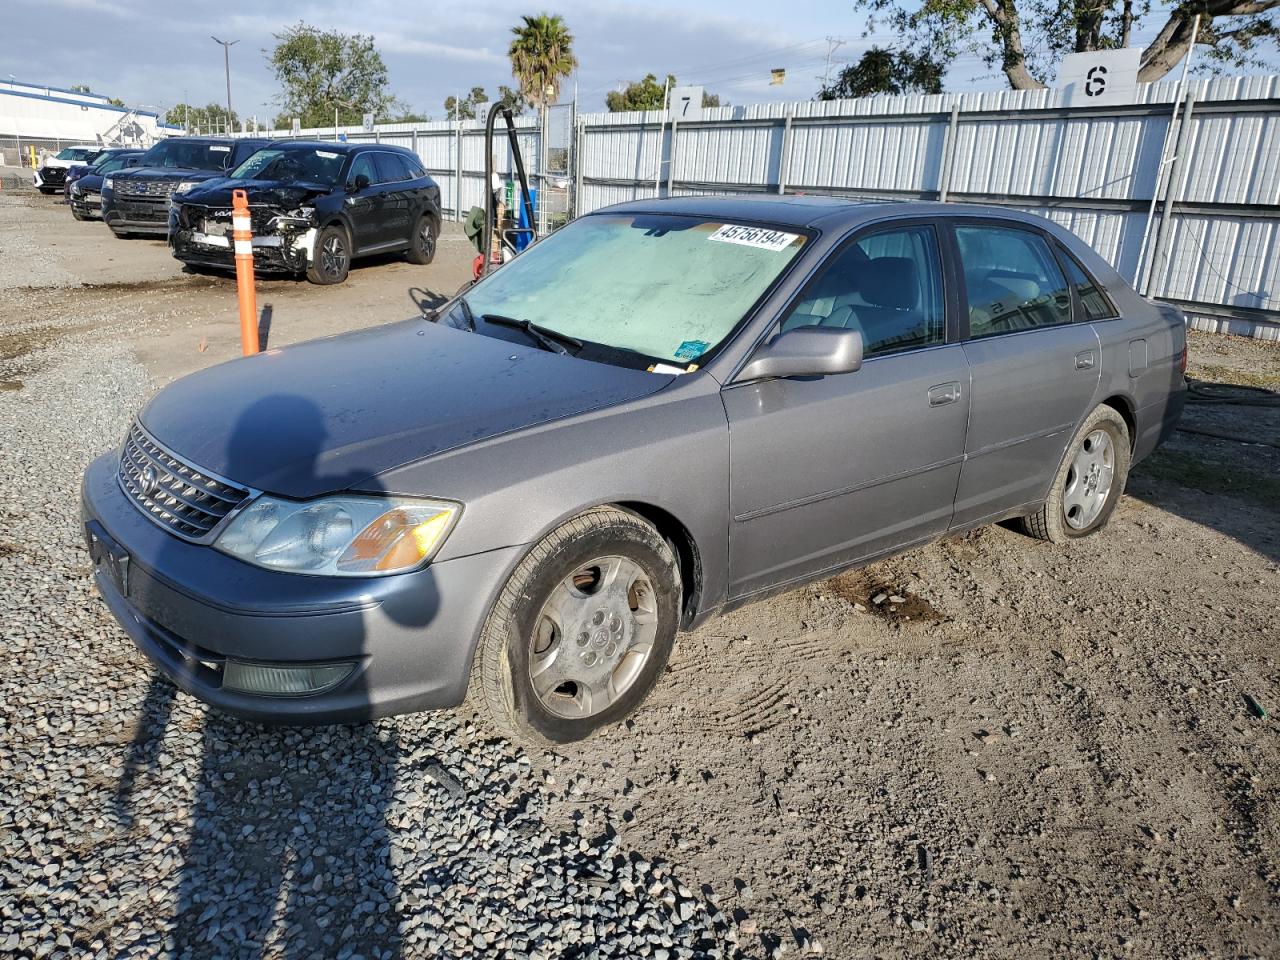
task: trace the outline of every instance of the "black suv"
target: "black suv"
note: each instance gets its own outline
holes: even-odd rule
[[[231,139],[218,138],[173,137],[160,141],[150,148],[135,167],[125,172],[114,173],[104,179],[101,194],[103,218],[117,236],[127,237],[133,234],[166,235],[168,228],[170,197],[181,194],[207,180],[224,176],[257,150],[271,142],[260,138]]]
[[[403,251],[411,263],[428,264],[434,257],[441,220],[439,187],[427,173],[417,155],[404,148],[386,145],[291,141],[275,143],[253,154],[227,177],[210,181],[174,197],[169,239],[175,257],[188,264],[234,269],[231,239],[231,204],[233,189],[246,189],[250,207],[255,271],[300,274],[317,284],[337,284],[345,280],[353,257]]]

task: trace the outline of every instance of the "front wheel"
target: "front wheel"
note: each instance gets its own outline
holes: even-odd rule
[[[1074,435],[1056,475],[1048,498],[1039,511],[1022,519],[1025,531],[1036,538],[1061,543],[1093,534],[1108,522],[1125,487],[1131,459],[1130,434],[1123,418],[1112,406],[1100,405],[1088,416]]]
[[[344,282],[349,273],[351,254],[349,242],[346,232],[342,227],[335,224],[324,228],[318,235],[313,255],[306,271],[307,279],[314,284],[331,285]]]
[[[71,209],[73,218],[78,221],[83,221],[89,219],[87,215],[81,212],[74,204]]]
[[[670,546],[650,524],[632,512],[601,506],[570,520],[538,543],[512,574],[488,619],[475,655],[468,695],[508,736],[534,744],[565,743],[585,738],[601,727],[621,721],[639,707],[666,666],[678,627],[681,595],[678,565]]]
[[[410,239],[410,247],[406,254],[407,259],[411,264],[426,265],[433,261],[437,247],[439,228],[435,218],[425,212],[418,220],[415,226],[413,235]]]

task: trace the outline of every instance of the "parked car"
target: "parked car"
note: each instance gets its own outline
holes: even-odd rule
[[[145,150],[113,149],[105,151],[93,160],[92,165],[81,168],[73,167],[69,173],[67,187],[67,198],[74,218],[78,220],[97,219],[101,218],[101,191],[103,179],[110,174],[136,166]],[[84,171],[71,179],[78,170]]]
[[[105,177],[101,191],[102,217],[118,237],[128,237],[135,234],[166,235],[168,230],[170,197],[182,194],[207,180],[224,175],[269,141],[261,138],[226,139],[221,138],[174,137],[161,140],[149,149],[136,168]]]
[[[353,258],[403,251],[412,263],[429,264],[434,257],[441,220],[439,188],[412,150],[377,144],[285,142],[266,147],[249,157],[227,177],[208,181],[175,198],[171,219],[170,240],[174,255],[185,263],[234,270],[234,257],[231,242],[231,202],[234,189],[245,189],[250,207],[256,272],[304,274],[317,285],[344,282]]]
[[[95,145],[78,145],[63,148],[55,155],[44,159],[33,174],[33,184],[43,194],[52,194],[63,189],[68,170],[72,165],[85,163],[103,149]]]
[[[1019,517],[1030,534],[1060,544],[1097,533],[1113,513],[1130,469],[1172,432],[1184,404],[1187,333],[1179,310],[1142,299],[1095,253],[1063,227],[1007,208],[804,198],[685,198],[624,203],[580,218],[527,250],[429,317],[280,349],[210,368],[164,387],[129,428],[121,448],[94,461],[83,480],[84,523],[102,597],[136,643],[179,687],[229,713],[275,722],[344,721],[476,701],[509,733],[533,741],[572,741],[633,712],[662,674],[676,634],[715,614],[976,526]]]

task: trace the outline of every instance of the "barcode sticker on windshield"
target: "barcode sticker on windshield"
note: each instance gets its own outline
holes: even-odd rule
[[[225,146],[212,145],[208,148],[213,152],[230,152],[232,147]]]
[[[709,236],[709,240],[737,244],[775,251],[783,250],[798,238],[797,234],[765,228],[741,225],[725,224]]]
[[[341,155],[336,152],[317,150],[316,155],[325,159],[331,159],[336,158]]]

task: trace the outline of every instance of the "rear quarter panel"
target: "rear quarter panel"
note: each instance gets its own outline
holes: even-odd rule
[[[1185,381],[1180,368],[1181,356],[1187,340],[1185,318],[1176,307],[1146,300],[1088,245],[1066,229],[1051,224],[1051,229],[1104,288],[1120,315],[1115,319],[1092,322],[1101,347],[1101,371],[1095,403],[1118,399],[1126,404],[1134,422],[1133,462],[1138,462],[1156,448],[1175,428],[1185,399]]]

